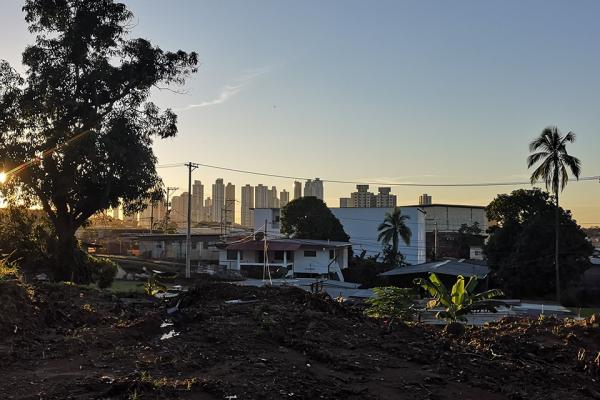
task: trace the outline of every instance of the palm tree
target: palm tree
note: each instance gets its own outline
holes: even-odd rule
[[[410,229],[406,224],[406,222],[410,217],[402,214],[400,208],[397,207],[391,212],[386,213],[384,220],[378,227],[378,240],[391,247],[391,253],[394,258],[396,258],[398,254],[399,244],[399,240],[402,239],[404,243],[408,246],[410,243],[412,233]]]
[[[575,135],[572,131],[563,136],[556,126],[551,126],[544,129],[538,138],[534,139],[529,146],[531,154],[527,158],[528,169],[538,163],[540,163],[531,175],[531,183],[534,184],[542,179],[545,183],[546,189],[554,194],[556,204],[555,213],[555,263],[556,285],[556,300],[560,302],[559,250],[559,194],[566,186],[569,179],[568,168],[574,177],[578,179],[581,171],[580,160],[577,158],[568,154],[566,148],[566,143],[573,143],[575,140]]]

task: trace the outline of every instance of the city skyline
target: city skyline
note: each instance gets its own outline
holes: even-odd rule
[[[600,2],[582,1],[577,8],[561,2],[494,3],[464,2],[454,4],[438,1],[426,3],[386,2],[370,8],[360,1],[348,1],[344,7],[312,1],[283,6],[272,1],[251,5],[241,1],[224,4],[181,0],[177,7],[155,0],[126,1],[137,19],[131,35],[150,37],[157,45],[198,50],[202,64],[198,73],[186,85],[184,94],[155,90],[151,98],[162,108],[172,108],[178,115],[178,137],[153,145],[160,165],[193,161],[285,175],[374,182],[476,182],[529,180],[526,162],[528,143],[548,125],[556,125],[565,132],[573,131],[579,135],[568,151],[581,159],[583,176],[600,175],[600,114],[596,111],[600,80],[600,55],[597,39],[600,29],[594,18],[600,11]],[[21,51],[32,39],[24,21],[20,2],[2,2],[0,33],[12,40],[0,42],[0,53],[21,73]],[[507,193],[523,185],[483,188],[398,188],[398,204],[413,203],[424,190],[445,203],[488,204],[499,193]],[[571,183],[562,195],[562,203],[583,226],[600,225],[600,185],[596,182]],[[205,169],[194,172],[194,178],[209,183],[220,177],[236,185],[261,182],[233,173]],[[186,171],[176,168],[159,170],[165,184],[187,189]],[[327,184],[324,201],[335,206],[355,185]],[[294,181],[274,179],[268,184],[289,190]],[[563,29],[557,30],[549,22],[565,17]],[[176,26],[164,26],[164,16],[180,21]],[[274,144],[277,150],[265,152],[264,147]],[[553,63],[543,62],[551,54]]]

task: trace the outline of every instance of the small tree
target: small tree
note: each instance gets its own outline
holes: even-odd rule
[[[287,204],[282,210],[281,231],[285,234],[295,238],[307,239],[342,241],[347,242],[349,238],[340,222],[333,214],[322,200],[312,196],[308,196],[294,200]]]
[[[399,251],[399,244],[400,238],[408,246],[410,243],[412,233],[406,222],[410,217],[402,214],[400,208],[396,207],[392,212],[386,213],[384,220],[379,226],[378,229],[379,233],[378,238],[384,245],[384,254],[385,262],[394,265],[398,264],[405,259]]]
[[[435,273],[431,273],[428,279],[418,278],[414,280],[415,284],[428,292],[434,298],[426,304],[428,309],[435,308],[441,306],[445,309],[437,313],[436,318],[444,319],[450,322],[462,321],[466,321],[466,315],[476,311],[484,311],[497,312],[497,307],[505,304],[503,302],[491,300],[496,297],[503,296],[503,292],[498,289],[494,289],[478,293],[473,293],[477,285],[478,279],[474,276],[471,277],[465,286],[465,278],[459,275],[450,292],[448,290]]]

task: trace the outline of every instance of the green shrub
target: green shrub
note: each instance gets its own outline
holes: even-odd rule
[[[21,279],[21,277],[16,264],[13,262],[9,261],[5,258],[6,259],[0,259],[0,282],[10,280],[17,279]]]
[[[108,259],[96,257],[88,255],[86,262],[87,266],[90,270],[90,272],[92,279],[97,285],[100,289],[106,288],[111,286],[118,269],[117,265],[112,261]]]
[[[385,287],[380,287],[372,288],[375,296],[365,301],[370,306],[365,310],[365,314],[371,317],[388,319],[388,323],[391,328],[393,322],[411,320],[415,312],[413,305],[414,293],[412,289],[389,286]]]

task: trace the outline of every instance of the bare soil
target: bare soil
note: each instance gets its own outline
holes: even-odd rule
[[[181,300],[178,312],[168,319],[164,302],[142,296],[132,299],[119,299],[106,292],[60,284],[38,284],[32,287],[15,282],[0,283],[0,399],[390,399],[600,399],[600,327],[594,318],[579,322],[564,322],[552,319],[538,320],[506,320],[480,328],[469,328],[461,337],[451,337],[438,327],[400,326],[390,332],[381,322],[364,317],[360,309],[294,288],[252,288],[223,283],[201,283]],[[248,301],[236,304],[224,303],[236,299]],[[169,332],[170,338],[161,340]]]

